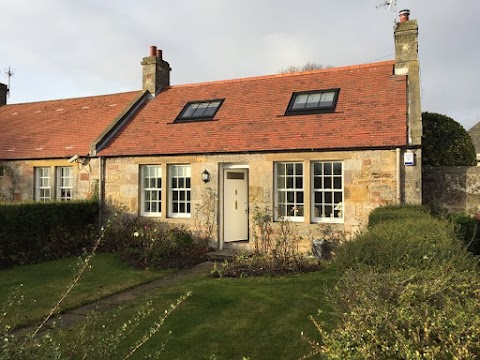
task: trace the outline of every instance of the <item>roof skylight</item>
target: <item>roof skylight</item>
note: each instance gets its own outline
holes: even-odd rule
[[[212,119],[220,107],[224,100],[225,99],[217,99],[215,100],[200,101],[190,102],[186,104],[186,105],[178,116],[176,121],[187,121],[207,119]]]
[[[340,89],[330,89],[328,90],[323,90],[300,92],[293,93],[285,115],[308,113],[333,112],[335,109]]]

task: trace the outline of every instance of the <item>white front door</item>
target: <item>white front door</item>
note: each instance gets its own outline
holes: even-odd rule
[[[223,222],[224,234],[223,238],[225,242],[248,240],[248,169],[225,169],[223,182],[224,186],[223,212],[224,216]]]

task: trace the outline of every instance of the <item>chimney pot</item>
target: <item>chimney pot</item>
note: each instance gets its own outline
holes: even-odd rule
[[[156,56],[157,48],[156,46],[150,46],[150,55],[151,57],[155,57]]]
[[[161,59],[162,59],[162,50],[158,49],[156,51],[156,56]]]
[[[408,9],[404,9],[399,12],[399,21],[402,22],[409,21],[409,19],[410,11]]]

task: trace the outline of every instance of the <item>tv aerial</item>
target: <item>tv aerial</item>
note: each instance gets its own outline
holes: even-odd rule
[[[10,82],[11,78],[14,74],[13,70],[9,65],[8,69],[4,70],[4,72],[7,77],[7,95],[9,98],[10,94]]]
[[[382,8],[383,9],[387,9],[387,11],[392,12],[393,12],[394,16],[394,24],[396,20],[397,8],[397,0],[385,0],[380,4],[375,7],[378,9]]]

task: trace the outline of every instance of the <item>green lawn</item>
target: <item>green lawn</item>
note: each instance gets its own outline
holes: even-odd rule
[[[24,296],[24,300],[19,310],[19,315],[14,319],[10,319],[12,325],[24,325],[39,321],[44,317],[58,300],[72,279],[74,270],[77,266],[78,258],[69,258],[33,265],[20,266],[12,269],[0,271],[0,304],[4,305],[13,287],[23,283],[21,292]],[[134,270],[120,262],[113,254],[96,254],[92,262],[92,269],[85,273],[78,285],[65,301],[61,309],[74,308],[139,284],[145,283],[165,275],[167,272],[154,271]]]
[[[169,317],[162,328],[133,358],[142,358],[158,349],[170,330],[172,335],[163,354],[163,359],[210,359],[213,354],[217,360],[242,359],[243,355],[252,359],[297,359],[309,352],[308,344],[299,336],[302,331],[313,338],[317,335],[314,325],[308,320],[308,315],[315,315],[320,308],[324,313],[321,319],[329,326],[333,327],[334,321],[329,313],[330,305],[325,299],[325,295],[333,286],[338,279],[338,273],[329,266],[320,271],[304,274],[270,277],[244,278],[212,278],[201,276],[156,289],[146,293],[142,298],[125,306],[112,321],[118,327],[132,319],[139,308],[148,301],[152,301],[155,310],[121,346],[126,350],[142,337],[154,321],[158,319],[173,301],[190,290],[193,294]],[[55,302],[70,280],[77,259],[67,259],[35,265],[20,267],[0,272],[0,301],[4,304],[8,288],[20,283],[24,284],[25,303],[21,310],[22,323],[39,320]],[[67,302],[64,307],[73,307],[163,275],[166,273],[133,270],[123,265],[112,255],[99,254],[95,258],[92,270],[84,277]],[[80,332],[76,327],[63,333],[71,340],[78,341]],[[94,341],[99,341],[103,331],[94,333]],[[101,318],[99,330],[108,321]],[[111,313],[101,315],[113,319]]]
[[[167,331],[172,331],[172,336],[168,343],[162,359],[208,359],[215,353],[215,359],[242,359],[243,355],[252,359],[297,359],[309,352],[309,346],[300,336],[301,332],[313,337],[318,337],[314,326],[307,317],[316,314],[319,308],[324,312],[321,320],[333,327],[334,321],[329,313],[330,305],[325,299],[325,295],[338,279],[337,272],[329,268],[313,273],[273,277],[244,278],[236,279],[229,278],[217,279],[203,277],[183,282],[167,288],[159,289],[148,294],[141,300],[131,304],[119,315],[118,325],[128,321],[137,309],[148,300],[152,301],[157,311],[144,326],[136,332],[129,343],[122,344],[127,348],[144,334],[154,319],[161,315],[171,302],[189,290],[193,293],[168,319],[161,331],[148,342],[135,358],[141,358],[157,349],[166,337]]]

